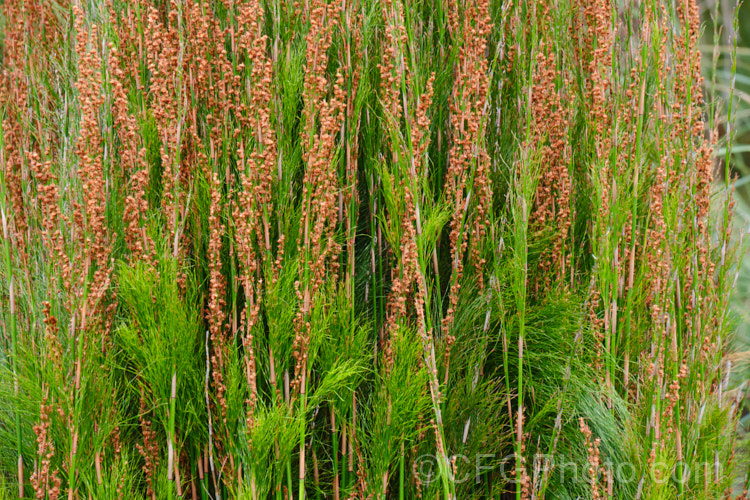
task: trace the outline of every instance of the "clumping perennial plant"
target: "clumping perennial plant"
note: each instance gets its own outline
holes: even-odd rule
[[[744,389],[731,384],[729,354],[734,322],[729,306],[743,244],[734,236],[731,155],[734,92],[721,99],[701,69],[717,70],[718,58],[701,65],[702,18],[696,0],[304,0],[6,0],[1,6],[0,137],[0,499],[441,499],[592,499],[747,498],[747,466],[737,453],[736,430]]]

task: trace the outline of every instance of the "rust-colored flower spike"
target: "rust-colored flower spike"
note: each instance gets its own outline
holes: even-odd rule
[[[338,179],[335,161],[336,139],[343,123],[345,101],[343,73],[338,69],[330,98],[326,98],[329,83],[325,76],[327,64],[326,56],[340,12],[323,0],[311,2],[310,26],[307,38],[303,119],[308,135],[303,140],[302,154],[305,165],[302,193],[303,205],[298,247],[298,252],[302,259],[299,285],[303,286],[297,292],[301,306],[295,320],[296,337],[292,348],[297,368],[293,385],[295,389],[299,389],[306,370],[309,327],[308,317],[317,292],[327,279],[335,283],[338,272],[338,260],[340,245],[335,239],[335,232],[338,219]]]
[[[46,301],[43,304],[43,311],[45,327],[45,337],[46,361],[56,368],[57,372],[62,374],[62,359],[63,351],[57,335],[59,331],[58,323],[56,318],[51,312],[51,304]]]
[[[425,92],[421,97],[418,102],[415,114],[415,122],[411,128],[411,138],[413,154],[413,163],[410,169],[414,179],[421,179],[425,177],[427,173],[427,152],[430,146],[430,119],[428,115],[428,111],[432,105],[435,75],[433,72],[428,79]]]
[[[72,270],[70,261],[67,254],[65,240],[61,228],[70,224],[66,217],[61,213],[59,191],[52,172],[52,162],[49,160],[42,162],[38,153],[30,150],[26,155],[36,182],[37,198],[37,205],[41,213],[42,225],[42,241],[55,268],[60,270],[64,289],[68,291],[72,289]]]
[[[392,283],[386,305],[385,334],[382,338],[382,348],[384,359],[384,369],[388,372],[393,366],[393,343],[399,327],[399,321],[405,320],[407,313],[407,301],[416,275],[415,258],[412,242],[416,236],[413,228],[411,212],[415,206],[411,191],[405,189],[404,180],[400,180],[400,188],[405,190],[405,209],[401,216],[402,237],[400,243],[401,257],[391,271]],[[385,119],[389,127],[399,128],[403,111],[401,101],[401,85],[405,70],[402,49],[402,45],[406,37],[402,5],[400,1],[384,0],[382,4],[382,13],[385,25],[385,30],[381,59],[378,67],[380,74],[380,99],[382,103]],[[394,148],[394,163],[396,153]]]
[[[258,263],[255,249],[257,245],[257,229],[259,225],[259,216],[256,205],[253,199],[254,187],[251,177],[243,170],[241,174],[241,185],[243,189],[239,194],[239,204],[234,211],[234,216],[236,227],[236,250],[241,272],[240,281],[242,285],[246,302],[245,309],[241,315],[241,327],[243,343],[245,350],[245,360],[246,376],[250,392],[248,418],[248,429],[252,429],[253,412],[257,398],[257,376],[252,331],[258,319],[260,311],[260,282],[258,274]],[[245,157],[244,148],[241,144],[238,154],[240,166],[245,164]]]
[[[109,70],[111,77],[113,100],[112,109],[113,121],[118,130],[121,146],[120,154],[123,178],[130,179],[128,193],[126,194],[124,211],[125,239],[133,258],[148,259],[148,254],[155,250],[154,245],[143,226],[142,216],[148,211],[148,203],[146,193],[149,181],[149,170],[146,158],[146,150],[142,143],[136,118],[128,109],[128,90],[132,68],[123,69],[124,64],[131,66],[130,62],[123,62],[119,49],[110,44],[109,49]],[[113,9],[110,14],[113,26],[119,25],[119,21]]]
[[[414,199],[409,189],[404,189],[405,209],[401,218],[401,225],[402,235],[400,245],[400,258],[392,270],[392,284],[386,308],[386,334],[382,348],[384,355],[384,363],[386,374],[393,366],[393,343],[398,333],[400,322],[407,318],[407,301],[412,292],[412,287],[417,278],[417,270],[418,260],[416,241],[417,236],[414,224]]]
[[[61,489],[61,480],[58,475],[57,470],[52,469],[51,465],[55,452],[54,442],[50,432],[51,422],[52,405],[48,404],[49,390],[43,389],[44,394],[40,406],[40,423],[34,425],[33,430],[37,438],[37,458],[34,473],[29,477],[37,499],[44,499],[55,500],[60,497]]]
[[[237,234],[236,248],[241,270],[240,280],[244,291],[246,303],[242,316],[243,345],[245,349],[245,368],[249,391],[247,419],[249,429],[253,429],[254,409],[257,402],[257,373],[252,331],[259,318],[262,286],[256,252],[256,248],[260,248],[263,261],[271,254],[270,228],[267,214],[273,211],[271,187],[275,179],[274,170],[277,160],[277,148],[275,130],[270,123],[270,109],[272,98],[272,62],[267,56],[265,50],[267,37],[261,35],[259,17],[261,10],[256,0],[240,6],[239,25],[244,29],[239,34],[238,47],[246,52],[246,62],[240,64],[240,71],[244,70],[245,64],[251,64],[251,106],[248,110],[243,104],[238,107],[240,121],[248,128],[254,131],[252,152],[248,163],[243,142],[238,150],[239,165],[243,166],[240,173],[241,189],[235,215]]]
[[[553,246],[547,260],[542,261],[543,271],[552,271],[558,280],[564,279],[570,259],[565,248],[571,225],[570,199],[572,190],[571,181],[568,171],[568,162],[571,154],[568,138],[569,116],[569,108],[562,105],[561,93],[563,89],[558,90],[558,83],[562,78],[557,65],[557,58],[552,47],[543,41],[538,52],[531,97],[533,139],[541,149],[540,163],[542,170],[536,193],[536,203],[532,219],[541,229],[550,224],[556,228]],[[549,17],[544,18],[543,27],[549,24]],[[567,88],[567,80],[562,82]]]
[[[222,239],[225,229],[222,214],[221,186],[218,175],[214,172],[210,179],[210,186],[211,200],[209,212],[209,239],[207,252],[209,273],[209,292],[207,318],[212,346],[211,363],[215,368],[212,373],[214,383],[222,417],[226,420],[227,403],[225,394],[226,388],[223,379],[225,357],[227,348],[226,327],[225,323],[226,315],[226,283],[225,278],[221,271],[222,264],[221,259]]]
[[[448,0],[447,3],[447,10],[446,8],[449,29],[452,35],[456,37],[459,32],[459,11],[458,0]]]
[[[400,187],[404,192],[404,204],[400,222],[401,229],[400,258],[392,270],[392,285],[386,307],[386,332],[383,348],[386,372],[393,366],[392,349],[393,341],[398,332],[400,324],[407,316],[408,300],[414,293],[414,304],[417,315],[417,326],[420,336],[426,340],[432,332],[427,332],[424,308],[426,286],[418,270],[418,258],[417,241],[420,225],[415,196],[411,189],[412,185],[417,186],[420,181],[426,152],[429,147],[429,133],[430,121],[427,114],[432,102],[434,75],[428,81],[426,90],[419,100],[416,108],[411,140],[412,140],[413,160],[409,166],[410,184],[401,179]],[[417,289],[415,294],[413,289],[416,284]]]
[[[29,23],[28,15],[20,2],[4,2],[2,7],[4,19],[7,27],[2,47],[2,68],[0,72],[0,103],[6,111],[2,126],[4,150],[3,166],[12,214],[10,221],[9,236],[20,253],[23,260],[25,260],[26,235],[28,227],[24,203],[22,182],[24,161],[24,118],[28,104],[28,80],[25,75],[26,55],[26,47],[29,40],[27,28]]]
[[[134,10],[142,0],[126,3],[118,16],[112,0],[107,0],[107,7],[111,25],[116,31],[116,37],[118,50],[117,54],[118,62],[123,74],[121,80],[126,81],[132,78],[138,91],[143,91],[143,85],[140,79],[139,65],[145,58],[142,41],[138,29],[138,23],[139,19]],[[140,6],[145,11],[145,6]]]
[[[612,167],[609,163],[608,152],[612,146],[612,113],[608,104],[611,84],[613,35],[611,6],[609,0],[576,0],[573,8],[574,16],[574,24],[571,28],[571,36],[577,41],[574,46],[576,59],[583,73],[588,75],[585,85],[585,95],[589,105],[591,120],[595,134],[595,146],[597,157],[604,162],[599,173],[601,186],[599,205],[599,220],[607,220],[610,208],[610,191]]]
[[[211,110],[211,119],[206,119],[209,130],[209,135],[215,145],[221,144],[224,136],[224,124],[228,122],[230,116],[237,108],[238,93],[241,88],[239,77],[234,75],[232,65],[224,43],[228,35],[228,28],[222,29],[218,18],[210,14],[210,10],[206,9],[207,19],[204,23],[208,30],[208,53],[211,58],[211,76],[207,84],[206,101],[208,109]],[[211,147],[211,158],[216,163],[222,152]],[[205,53],[199,53],[201,57],[205,57]],[[226,132],[231,133],[232,129]]]
[[[183,102],[187,98],[185,94],[180,95],[175,84],[179,79],[175,78],[175,70],[180,71],[183,66],[180,59],[181,50],[176,18],[178,9],[172,8],[166,23],[162,21],[159,11],[152,6],[148,6],[144,34],[146,50],[146,64],[151,75],[149,89],[151,97],[150,111],[155,120],[161,144],[160,149],[163,193],[162,198],[162,211],[165,216],[166,233],[169,237],[169,241],[174,241],[177,228],[179,176],[180,172],[178,160],[184,132],[181,109]],[[175,119],[180,120],[175,126]]]
[[[239,47],[246,51],[247,62],[240,64],[240,71],[248,64],[252,65],[249,110],[242,104],[238,106],[240,120],[244,126],[253,131],[253,147],[250,154],[250,177],[243,181],[245,195],[250,197],[243,202],[247,204],[253,201],[259,207],[258,216],[263,224],[255,224],[254,229],[262,246],[261,257],[265,263],[272,252],[271,233],[269,214],[273,213],[272,186],[277,179],[276,170],[278,160],[276,132],[271,122],[271,105],[273,97],[273,62],[266,54],[267,37],[261,34],[261,25],[259,15],[262,11],[257,0],[240,7],[240,25],[244,27],[239,38]]]
[[[145,396],[142,390],[140,399],[139,420],[141,430],[143,438],[143,445],[136,443],[136,448],[145,461],[142,467],[146,480],[147,486],[147,496],[152,499],[156,499],[153,481],[159,465],[159,445],[157,433],[152,428],[152,423],[148,416],[148,408]]]
[[[691,100],[683,105],[683,110],[678,106],[674,107],[676,125],[675,136],[684,138],[686,143],[695,151],[691,154],[686,153],[685,157],[696,156],[690,160],[689,169],[682,169],[686,172],[688,182],[694,186],[697,209],[696,218],[698,229],[698,260],[695,273],[700,289],[706,288],[704,284],[709,280],[712,267],[709,261],[710,240],[708,228],[708,219],[714,163],[713,150],[717,134],[711,134],[711,139],[705,139],[705,122],[702,115],[704,101],[702,86],[703,80],[701,72],[701,54],[699,46],[700,26],[699,6],[695,0],[690,0],[676,5],[676,11],[684,32],[675,36],[675,73],[673,93],[680,96],[691,95]]]
[[[528,438],[528,433],[523,433],[517,432],[517,438],[520,442],[520,452],[521,456],[517,463],[517,467],[521,467],[518,471],[514,470],[513,473],[519,479],[521,490],[521,500],[531,500],[532,498],[533,484],[526,465],[526,445]],[[519,431],[522,429],[524,418],[522,411],[519,415]]]
[[[448,309],[442,323],[442,335],[451,343],[450,331],[458,301],[464,266],[464,257],[471,242],[470,261],[474,264],[477,282],[480,289],[483,285],[481,250],[486,236],[487,213],[491,206],[492,192],[489,177],[490,158],[486,150],[482,128],[487,118],[486,102],[488,93],[487,38],[491,30],[488,1],[468,3],[462,18],[461,32],[454,35],[460,40],[461,46],[455,71],[455,79],[450,104],[451,144],[446,175],[446,195],[453,208],[453,216],[451,220],[450,241],[452,270]],[[469,213],[470,198],[473,198],[474,209]]]
[[[3,62],[0,71],[0,106],[5,111],[2,126],[4,149],[0,158],[4,172],[9,197],[8,236],[22,263],[28,262],[27,250],[28,218],[34,214],[26,212],[34,206],[34,201],[25,199],[30,190],[27,183],[31,174],[27,168],[28,162],[24,160],[28,151],[38,147],[32,139],[37,133],[37,127],[42,127],[36,115],[29,107],[29,89],[37,86],[46,75],[53,78],[55,56],[61,34],[61,29],[51,4],[42,0],[30,0],[23,2],[4,2],[2,6],[2,16],[7,27],[4,34],[1,57]],[[36,93],[37,103],[43,113],[57,104],[49,96],[43,92]],[[53,145],[57,142],[55,132],[44,127],[46,144]]]
[[[402,114],[402,107],[400,101],[400,89],[405,70],[404,65],[403,47],[406,43],[407,36],[404,24],[403,7],[401,1],[385,0],[382,3],[383,16],[386,24],[383,51],[381,58],[382,62],[378,64],[381,79],[380,86],[381,101],[390,127],[399,127]]]
[[[466,129],[475,147],[475,169],[472,190],[476,194],[474,211],[472,216],[470,238],[470,261],[474,266],[477,285],[480,290],[484,287],[483,270],[485,262],[481,255],[487,233],[488,212],[492,206],[492,185],[489,177],[491,161],[484,143],[484,135],[481,125],[486,124],[488,117],[488,108],[487,103],[489,79],[488,75],[487,40],[492,28],[489,12],[489,1],[473,3],[470,12],[475,21],[474,28],[471,32],[472,36],[467,39],[470,57],[467,57],[469,80],[468,88],[471,96],[473,110],[469,116]]]
[[[591,114],[594,119],[598,139],[600,137],[599,148],[603,144],[605,138],[603,134],[608,125],[610,112],[608,105],[608,95],[611,79],[613,34],[611,25],[612,21],[612,8],[608,0],[577,0],[575,8],[579,17],[582,12],[586,27],[576,31],[574,35],[583,34],[578,42],[583,44],[583,50],[578,62],[584,65],[589,77],[586,83],[586,87],[591,103]]]
[[[647,307],[655,303],[667,287],[671,265],[669,254],[669,247],[664,243],[667,235],[667,228],[664,216],[664,197],[666,190],[666,177],[668,157],[669,152],[664,143],[662,156],[654,171],[653,182],[649,188],[650,218],[651,225],[647,230],[646,248],[645,249],[648,283],[647,293],[645,298]]]
[[[427,174],[427,153],[430,142],[430,119],[427,114],[432,104],[434,92],[433,86],[435,75],[433,72],[428,80],[425,92],[418,101],[416,112],[416,122],[412,128],[412,148],[414,156],[411,168],[412,184],[416,186]],[[432,340],[433,331],[427,331],[427,324],[425,316],[425,302],[427,294],[427,287],[423,273],[416,271],[417,289],[414,299],[414,304],[417,315],[417,328],[418,332],[425,342],[425,345]],[[422,228],[420,211],[418,206],[419,200],[414,194],[405,198],[407,210],[416,229],[416,236],[420,236]],[[412,243],[409,244],[408,253],[414,260],[415,269],[418,269],[418,257],[416,239],[412,234]],[[450,346],[450,341],[445,354],[449,354]],[[436,253],[432,255],[436,260]]]
[[[599,437],[592,440],[593,435],[588,425],[582,416],[579,420],[579,428],[584,437],[587,451],[589,467],[588,471],[591,488],[591,495],[593,500],[599,500],[603,498],[602,494],[599,489],[599,478],[601,466],[601,461],[599,447],[601,441]]]
[[[93,316],[109,285],[111,272],[111,264],[110,260],[111,248],[106,222],[106,203],[107,191],[104,175],[102,135],[99,126],[99,111],[104,102],[104,97],[102,93],[101,58],[97,50],[98,41],[97,30],[94,25],[90,31],[84,26],[84,12],[78,7],[74,5],[73,10],[77,35],[76,46],[79,73],[76,88],[81,109],[80,134],[76,143],[76,152],[79,162],[78,172],[85,195],[82,214],[84,226],[80,228],[79,251],[85,262],[84,268],[94,264],[95,270],[89,287],[87,313]],[[85,272],[81,279],[86,279]]]

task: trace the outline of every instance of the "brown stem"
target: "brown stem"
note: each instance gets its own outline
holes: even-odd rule
[[[337,466],[334,468],[333,489],[334,500],[339,500],[340,496],[339,489],[339,471]],[[334,436],[336,433],[336,429],[335,410],[331,406],[330,411],[331,429]],[[334,446],[333,452],[335,455],[338,454],[338,450]],[[342,432],[342,441],[344,438],[346,432]],[[335,459],[333,463],[336,463]]]
[[[97,480],[97,482],[100,486],[102,483],[101,459],[101,457],[100,451],[98,451],[98,449],[95,453],[95,468]]]
[[[311,442],[311,450],[313,462],[313,475],[314,483],[317,489],[319,486],[319,472],[317,455],[315,450]]]
[[[348,472],[353,472],[354,447],[353,444],[355,440],[356,434],[356,391],[354,391],[352,398],[352,422],[350,428],[350,432],[348,448]]]
[[[181,478],[179,470],[179,460],[175,460],[174,463],[174,474],[176,486],[177,496],[180,497],[183,495],[182,487],[181,482]]]
[[[22,455],[18,455],[18,476],[19,480],[18,485],[18,489],[19,499],[24,498],[24,477],[23,460]]]
[[[213,451],[213,426],[208,388],[209,386],[209,378],[211,366],[210,361],[210,353],[208,343],[209,335],[209,331],[206,329],[205,339],[206,361],[205,383],[204,387],[208,418],[208,436],[209,440],[208,447],[208,451],[209,467],[211,472],[216,493],[217,500],[220,500],[220,496],[214,464]]]
[[[192,500],[198,500],[198,494],[197,490],[196,481],[194,477],[191,477],[190,483]],[[198,462],[198,469],[200,478],[202,479],[202,461],[199,457]]]
[[[70,461],[72,465],[77,453],[78,433],[78,429],[74,429],[70,455]],[[73,500],[76,491],[74,486],[74,482],[75,478],[73,476],[69,481],[68,500]]]

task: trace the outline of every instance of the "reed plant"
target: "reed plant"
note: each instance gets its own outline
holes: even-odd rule
[[[704,19],[695,0],[592,1],[323,0],[6,0],[2,5],[0,256],[0,498],[319,499],[746,498],[748,484],[733,485],[747,467],[737,452],[737,423],[745,389],[732,379],[731,349],[736,318],[729,306],[741,259],[730,166],[736,94],[715,92],[717,67],[737,59],[733,49],[702,56],[699,45]]]

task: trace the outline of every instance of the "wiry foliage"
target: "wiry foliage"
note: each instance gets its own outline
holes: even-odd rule
[[[4,2],[0,208],[3,235],[0,274],[0,496],[24,498],[400,498],[725,498],[734,474],[736,413],[742,394],[729,386],[730,298],[738,254],[731,238],[733,206],[729,181],[720,187],[713,179],[719,136],[704,100],[698,46],[700,23],[696,2],[381,0],[284,2],[276,0],[100,0],[85,2]]]

